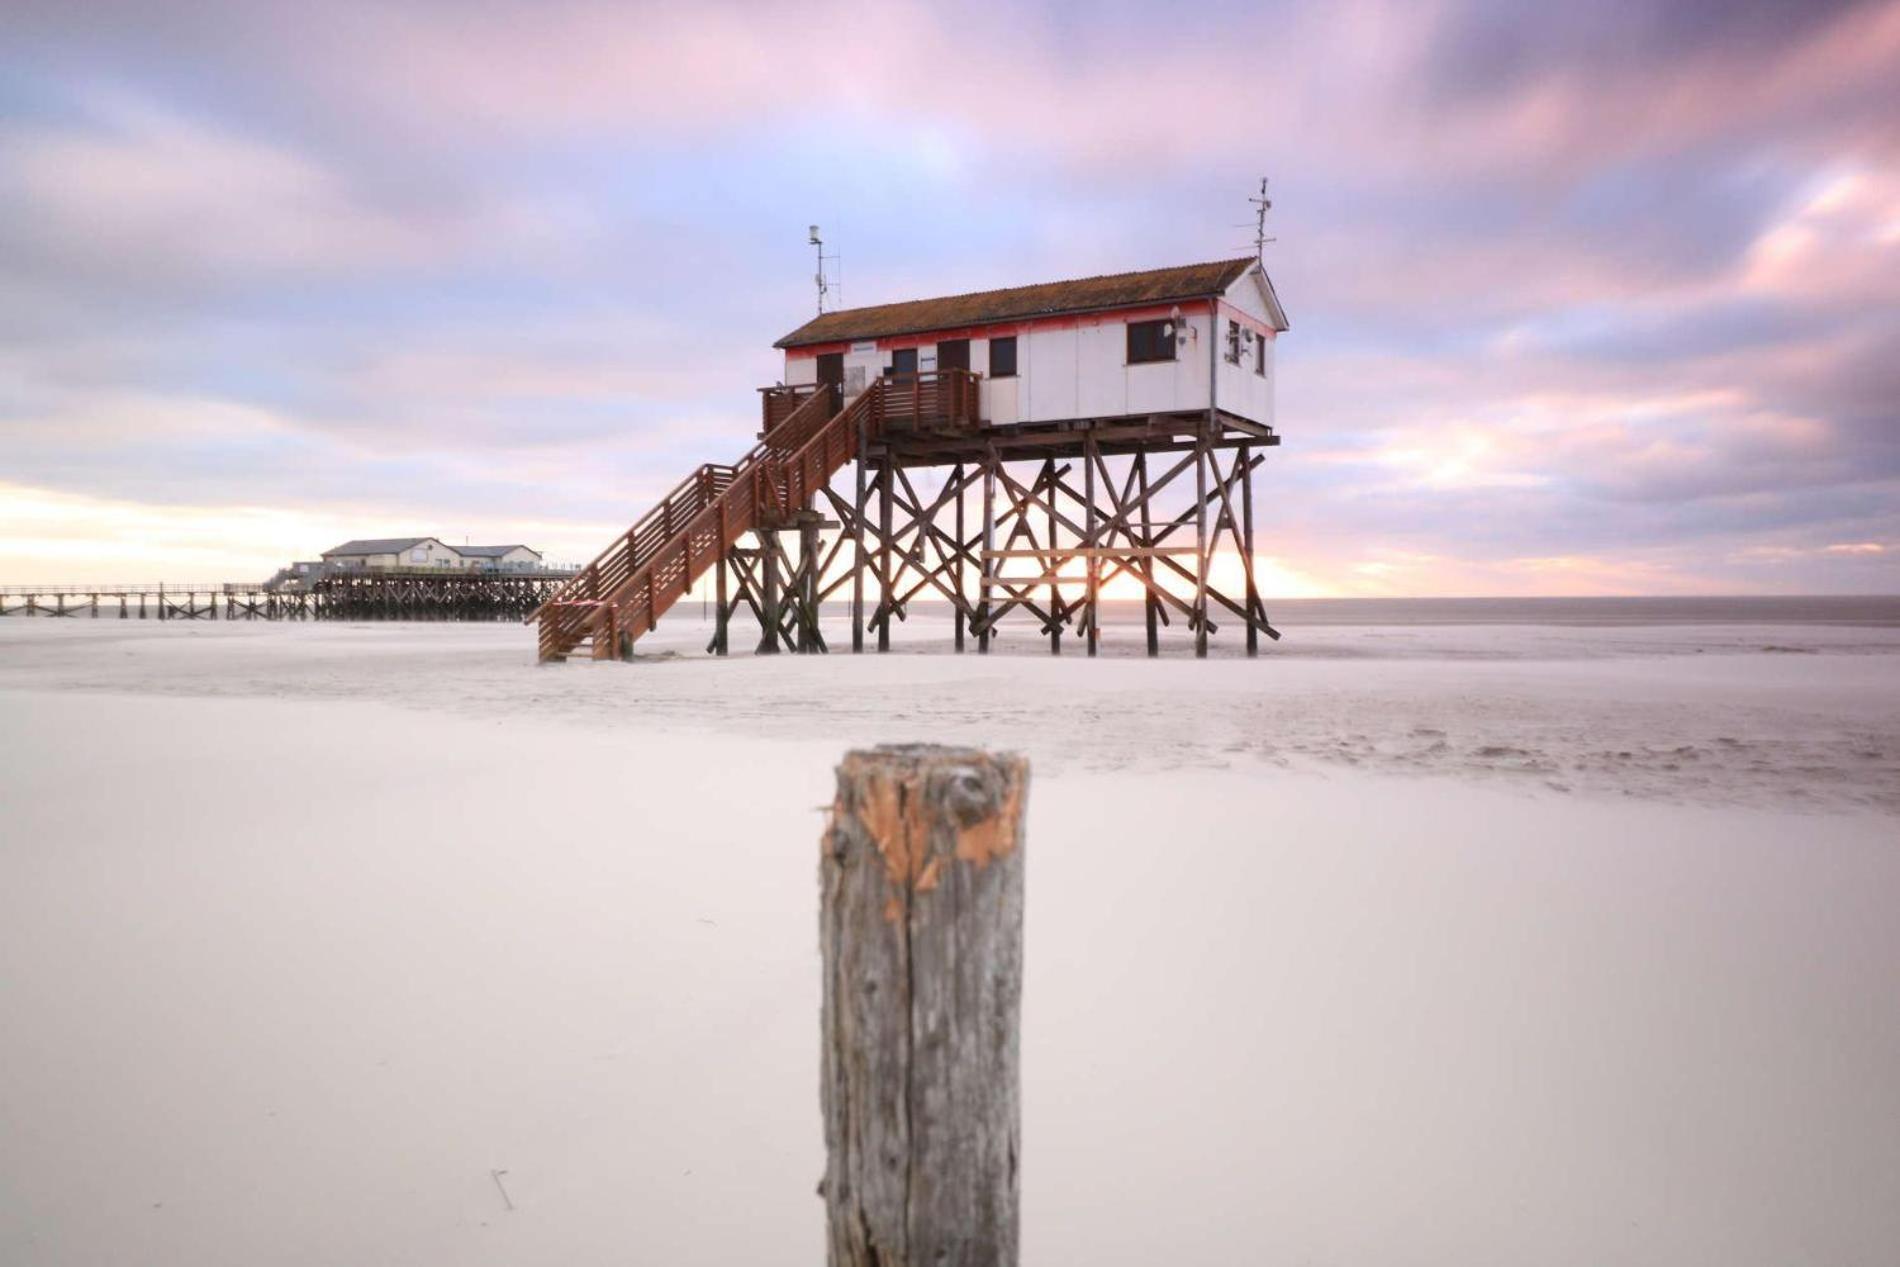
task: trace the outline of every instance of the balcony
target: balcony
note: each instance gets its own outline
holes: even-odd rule
[[[969,431],[980,425],[980,375],[966,370],[954,369],[901,374],[886,374],[870,387],[876,396],[869,417],[872,426],[891,433],[922,434]],[[817,393],[829,391],[833,396],[824,416],[833,416],[843,404],[840,387],[832,383],[762,388],[761,438],[768,437]]]
[[[972,430],[980,424],[979,375],[969,370],[952,369],[905,374],[888,374],[881,381],[878,416],[886,431],[908,433]]]

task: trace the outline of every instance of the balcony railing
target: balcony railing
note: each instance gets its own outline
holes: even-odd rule
[[[884,425],[895,430],[958,429],[977,426],[979,419],[979,375],[969,370],[951,369],[905,374],[888,374],[884,377],[880,413]]]

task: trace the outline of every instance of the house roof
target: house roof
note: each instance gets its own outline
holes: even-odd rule
[[[946,297],[842,310],[820,315],[777,341],[779,348],[951,329],[995,322],[1176,301],[1220,294],[1258,263],[1252,256],[1220,261],[1046,283]]]
[[[362,539],[352,540],[323,553],[324,558],[340,555],[347,556],[398,553],[435,538],[428,537],[392,539]]]
[[[466,557],[499,558],[517,549],[523,549],[538,555],[531,547],[519,544],[497,545],[450,547],[458,553]]]

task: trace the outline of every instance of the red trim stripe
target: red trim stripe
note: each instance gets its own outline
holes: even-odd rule
[[[1206,301],[1195,301],[1190,304],[1148,305],[1080,314],[1068,314],[971,327],[954,328],[879,338],[875,341],[879,352],[935,345],[941,341],[968,338],[972,340],[1025,335],[1033,331],[1065,330],[1171,317],[1178,310],[1183,316],[1197,315]],[[849,352],[853,342],[836,342],[802,346],[784,349],[788,361],[825,353]],[[1245,313],[1238,313],[1243,318],[1252,321]]]

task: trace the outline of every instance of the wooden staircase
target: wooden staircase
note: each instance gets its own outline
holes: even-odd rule
[[[539,624],[538,653],[541,662],[560,661],[585,646],[595,660],[628,656],[632,647],[745,532],[782,525],[828,483],[832,475],[856,456],[860,429],[875,426],[885,385],[877,382],[835,414],[830,411],[835,395],[828,386],[774,389],[765,394],[763,440],[734,465],[704,464],[527,618]]]

